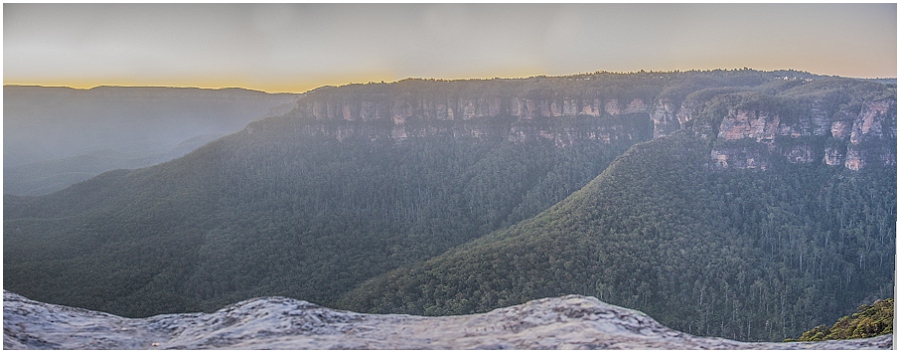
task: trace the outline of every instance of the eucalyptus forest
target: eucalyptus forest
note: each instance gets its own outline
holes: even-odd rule
[[[290,107],[206,144],[179,158],[143,168],[112,170],[59,191],[34,197],[4,192],[3,288],[33,299],[137,317],[176,312],[211,311],[251,297],[279,295],[358,312],[445,315],[477,313],[545,297],[578,294],[641,311],[672,328],[693,334],[749,341],[782,341],[850,314],[861,305],[893,297],[896,242],[896,84],[787,71],[768,72],[743,69],[681,72],[597,73],[567,76],[453,81],[419,79],[321,88],[302,94]]]

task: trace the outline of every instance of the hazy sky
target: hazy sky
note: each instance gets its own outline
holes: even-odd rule
[[[761,70],[794,69],[820,74],[856,77],[897,77],[897,4],[581,4],[285,4],[265,5],[223,4],[3,4],[3,62],[4,84],[31,84],[88,87],[100,85],[151,85],[155,86],[244,87],[270,91],[303,91],[319,86],[397,80],[412,77],[455,79],[569,74],[598,71],[679,70],[747,67]]]

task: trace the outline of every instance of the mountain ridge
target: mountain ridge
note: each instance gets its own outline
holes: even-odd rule
[[[210,90],[192,88],[100,87],[82,90],[64,87],[23,86],[5,85],[4,90],[4,192],[20,195],[35,195],[52,192],[112,169],[144,167],[182,156],[191,149],[199,147],[199,138],[220,137],[239,130],[252,120],[280,113],[300,95],[276,95],[242,89]]]
[[[541,126],[541,122],[568,117],[596,118],[620,117],[631,120],[651,120],[653,139],[684,129],[694,131],[716,141],[718,146],[711,156],[718,166],[727,168],[731,157],[731,166],[739,168],[765,168],[769,158],[762,150],[773,151],[776,138],[797,141],[792,148],[775,153],[797,162],[823,162],[858,169],[867,163],[896,165],[896,153],[889,150],[870,151],[872,147],[860,147],[860,142],[896,140],[896,89],[879,83],[851,79],[812,76],[778,76],[773,72],[741,70],[692,73],[644,73],[631,76],[607,73],[578,76],[544,77],[510,80],[470,80],[450,81],[411,79],[390,83],[326,87],[308,92],[293,110],[282,118],[304,123],[320,122],[341,123],[379,122],[392,127],[390,138],[400,140],[412,135],[428,134],[415,126],[425,122],[447,122],[459,126],[472,119],[506,116],[516,120],[510,127],[509,140],[520,141],[536,138],[547,138],[562,146],[579,134],[591,138],[607,140],[623,135],[585,127],[553,131]],[[747,142],[752,140],[759,151],[747,151]],[[718,105],[703,107],[713,97],[719,100]],[[463,131],[463,135],[476,135],[478,131]]]
[[[745,70],[732,72],[658,73],[450,82],[411,80],[398,83],[326,88],[309,92],[284,114],[250,123],[245,129],[212,142],[180,158],[149,168],[113,171],[60,192],[36,198],[4,196],[4,272],[7,288],[42,300],[136,316],[161,313],[211,310],[245,298],[266,295],[298,297],[327,305],[359,305],[344,296],[372,284],[399,282],[416,285],[382,286],[371,299],[396,306],[363,305],[357,309],[439,314],[483,311],[540,297],[579,293],[637,308],[673,298],[693,305],[652,314],[680,330],[733,337],[784,338],[886,290],[892,280],[881,273],[893,260],[891,196],[896,183],[892,128],[896,125],[895,90],[888,86],[845,79],[812,79]],[[548,231],[537,242],[503,243],[476,255],[490,260],[450,273],[435,262],[491,242],[500,235],[526,235],[526,226]],[[825,149],[875,151],[855,170],[825,162]],[[603,175],[603,199],[594,199],[595,189],[581,193],[563,215],[558,204]],[[478,267],[515,265],[514,276],[499,279]],[[416,275],[424,263],[433,277],[401,279],[395,271]],[[765,161],[766,169],[741,167],[739,160]],[[889,102],[870,114],[859,114],[872,101]],[[835,123],[847,121],[847,134],[829,135]],[[741,137],[727,141],[719,135],[736,127]],[[793,152],[806,148],[814,158],[791,158]],[[723,169],[713,149],[731,157]],[[884,284],[863,283],[860,278],[883,278]],[[658,276],[668,288],[652,285]],[[426,291],[444,286],[453,291]],[[693,277],[674,282],[682,273]]]
[[[648,312],[669,325],[694,333],[732,335],[740,339],[775,339],[803,328],[800,320],[831,322],[871,297],[849,299],[851,291],[876,291],[878,296],[890,296],[893,243],[891,239],[896,177],[892,168],[871,169],[855,176],[832,166],[807,166],[785,162],[767,170],[736,170],[706,173],[703,141],[683,133],[635,145],[596,178],[563,201],[528,220],[480,238],[415,266],[406,266],[362,284],[340,300],[341,307],[378,313],[391,312],[433,315],[447,315],[480,312],[534,298],[572,293],[589,295]],[[866,191],[885,195],[883,206],[837,205],[835,197],[838,192],[845,198],[854,187],[845,184],[844,178],[858,179],[859,184],[877,186],[877,191]],[[869,236],[849,238],[850,223],[863,222],[862,218],[845,218],[858,207],[877,207],[879,216],[866,218],[884,227],[870,230]],[[778,295],[804,305],[779,316],[764,298]],[[829,278],[824,267],[843,268],[844,273],[867,273],[857,280]],[[830,234],[839,235],[826,250],[809,250],[809,242],[828,242]],[[801,229],[818,223],[821,231]],[[872,253],[880,236],[882,248]],[[827,222],[815,214],[831,214]],[[682,302],[676,309],[663,303]],[[772,217],[788,217],[773,223]],[[842,315],[826,314],[837,309]],[[747,318],[734,320],[736,313]],[[794,207],[785,203],[796,199]],[[778,239],[768,235],[777,231]]]

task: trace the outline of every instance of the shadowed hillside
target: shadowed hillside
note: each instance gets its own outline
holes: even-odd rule
[[[896,93],[894,87],[852,79],[822,78],[799,72],[717,71],[708,72],[597,74],[512,80],[405,80],[397,83],[327,87],[308,92],[285,114],[250,123],[245,129],[205,145],[183,157],[148,168],[111,171],[58,192],[38,197],[4,196],[4,287],[38,300],[136,316],[215,309],[250,297],[280,295],[366,312],[401,312],[431,315],[481,312],[548,296],[582,294],[645,311],[667,325],[686,332],[747,340],[781,340],[822,322],[831,322],[862,302],[891,295],[896,215]]]
[[[281,113],[285,106],[290,107],[298,96],[286,94],[271,94],[241,89],[224,89],[220,90],[154,87],[98,87],[86,90],[57,87],[19,86],[9,85],[4,87],[4,192],[19,195],[38,195],[60,190],[73,184],[113,169],[144,167],[182,156],[206,142],[239,130],[252,120]]]

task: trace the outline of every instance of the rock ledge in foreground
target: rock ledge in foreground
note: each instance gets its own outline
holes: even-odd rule
[[[213,313],[167,314],[147,318],[131,319],[94,311],[38,302],[4,291],[4,349],[360,349],[891,349],[893,340],[891,335],[859,340],[777,343],[745,343],[719,338],[699,337],[667,328],[643,313],[604,303],[592,297],[572,296],[542,299],[481,314],[439,317],[363,314],[325,308],[303,301],[281,297],[256,298],[233,304]]]

